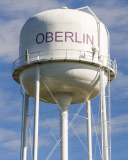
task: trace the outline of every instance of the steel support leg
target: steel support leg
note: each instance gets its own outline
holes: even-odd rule
[[[106,109],[106,105],[105,90],[105,82],[104,77],[105,75],[104,70],[102,67],[100,70],[100,78],[101,86],[100,88],[101,92],[100,90],[101,96],[101,116],[102,120],[101,118],[102,129],[101,127],[102,133],[102,159],[107,160],[109,160],[108,153],[108,139],[107,128],[107,124]]]
[[[38,129],[39,115],[39,96],[40,82],[40,71],[39,64],[36,64],[35,69],[36,67],[35,72],[35,92],[34,107],[34,126],[33,141],[33,160],[37,160],[38,146]]]
[[[62,138],[61,142],[60,143],[60,156],[61,158],[59,159],[64,160],[68,160],[68,106],[63,106],[62,112],[61,110],[60,113],[60,123],[61,121],[60,126],[60,140]]]
[[[27,160],[27,137],[28,123],[28,109],[29,101],[29,97],[27,93],[25,93],[25,100],[24,113],[24,122],[23,135],[23,155],[22,160]]]
[[[92,138],[91,125],[91,108],[90,101],[87,101],[86,104],[86,111],[87,125],[87,133],[88,147],[88,160],[92,160]]]

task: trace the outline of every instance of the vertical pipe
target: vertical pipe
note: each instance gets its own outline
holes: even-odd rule
[[[91,125],[91,108],[90,101],[87,101],[86,104],[86,110],[87,124],[87,133],[88,147],[88,160],[92,160],[92,138]]]
[[[68,160],[68,109],[70,105],[72,98],[72,93],[56,93],[55,96],[55,98],[58,104],[58,106],[60,110],[60,140],[61,138],[60,145],[60,160]]]
[[[29,101],[29,97],[27,93],[25,93],[25,101],[24,114],[24,124],[23,137],[23,155],[22,160],[27,160],[27,135],[28,121],[28,109]]]
[[[107,124],[106,109],[106,104],[105,93],[105,89],[104,74],[105,76],[104,70],[102,67],[100,71],[101,77],[101,82],[102,80],[101,85],[101,95],[102,93],[101,97],[102,95],[101,99],[102,97],[102,102],[101,106],[102,110],[102,122],[103,136],[103,146],[104,156],[104,160],[109,160],[108,157],[108,139],[107,128]]]
[[[40,71],[39,64],[36,64],[35,67],[36,68],[35,71],[35,91],[34,106],[34,126],[33,141],[33,160],[37,160],[38,145],[38,129],[39,115],[39,95],[40,81]]]
[[[98,28],[98,45],[99,49],[98,56],[99,57],[101,56],[100,43],[100,20],[98,23],[99,27]],[[99,58],[98,59],[99,62]]]
[[[60,144],[60,160],[62,160],[62,139],[61,141],[62,137],[62,111],[60,109],[60,141],[61,139]]]
[[[104,149],[103,144],[103,115],[102,102],[102,94],[103,96],[102,89],[102,76],[101,67],[100,69],[100,100],[101,114],[101,140],[102,154],[102,160],[104,160],[104,150],[103,147]]]
[[[23,97],[22,104],[22,115],[21,128],[21,138],[20,151],[20,160],[21,160],[21,157],[23,160],[23,116],[24,112],[23,114],[24,110],[24,94],[22,92],[22,87],[21,85],[21,89],[20,93],[21,93]]]
[[[61,111],[60,112],[60,139],[62,138],[61,142],[60,143],[60,160],[68,160],[68,106],[63,106]]]

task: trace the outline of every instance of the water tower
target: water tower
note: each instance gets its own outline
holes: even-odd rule
[[[21,31],[20,38],[19,53],[19,57],[13,64],[13,79],[17,82],[24,88],[25,94],[24,126],[23,139],[23,151],[22,160],[26,160],[27,156],[27,129],[28,117],[27,119],[28,111],[28,100],[29,96],[34,98],[34,122],[33,145],[33,160],[37,160],[38,140],[38,131],[39,109],[39,101],[53,104],[57,103],[60,110],[60,160],[68,160],[68,109],[71,104],[81,103],[86,101],[87,115],[88,159],[92,160],[91,123],[90,100],[100,94],[101,96],[101,110],[102,132],[102,158],[105,160],[109,160],[107,127],[105,93],[105,86],[113,80],[116,74],[116,62],[112,62],[110,59],[109,48],[109,34],[105,26],[88,7],[83,7],[88,9],[89,13],[81,11],[84,8],[80,8],[75,10],[63,7],[60,9],[49,10],[35,15],[28,20],[24,25]]]

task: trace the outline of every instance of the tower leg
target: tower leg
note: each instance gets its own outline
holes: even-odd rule
[[[91,125],[91,108],[90,101],[87,101],[86,104],[86,110],[87,124],[87,133],[88,147],[88,160],[92,160],[92,138]]]
[[[33,160],[37,160],[38,146],[38,129],[39,115],[39,96],[40,82],[40,71],[39,64],[36,64],[35,75],[35,92],[34,107],[34,126],[33,141]]]
[[[69,93],[57,93],[55,97],[58,103],[60,111],[60,140],[61,138],[60,147],[60,160],[68,160],[68,109],[72,99],[72,95]]]
[[[107,128],[107,124],[106,109],[106,105],[105,90],[105,84],[104,77],[105,75],[104,70],[102,67],[100,70],[100,74],[101,80],[100,78],[101,84],[101,88],[100,86],[101,94],[101,119],[102,117],[101,121],[102,125],[100,126],[102,126],[101,131],[102,129],[102,146],[103,144],[102,149],[103,147],[102,152],[102,159],[107,160],[109,160],[108,155],[108,139]]]
[[[67,106],[63,106],[62,112],[61,110],[60,113],[60,140],[62,138],[61,142],[60,143],[60,156],[61,156],[60,160],[68,160],[68,107]]]
[[[27,135],[28,121],[28,109],[29,101],[29,97],[27,93],[25,93],[25,101],[24,114],[24,124],[23,137],[23,155],[22,160],[27,160]]]

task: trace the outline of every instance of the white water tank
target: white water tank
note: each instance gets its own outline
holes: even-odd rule
[[[19,59],[18,67],[14,68],[13,76],[16,81],[21,84],[25,91],[32,97],[34,97],[35,87],[35,63],[40,63],[40,100],[44,102],[55,103],[44,83],[45,82],[51,92],[54,96],[59,93],[72,93],[72,104],[84,102],[88,99],[90,100],[98,95],[100,91],[99,68],[100,65],[98,57],[98,52],[93,53],[92,48],[100,46],[100,56],[105,58],[102,59],[103,63],[102,63],[107,69],[108,47],[108,39],[106,30],[102,22],[100,25],[100,44],[98,44],[98,28],[96,20],[92,15],[81,11],[63,8],[64,9],[58,9],[45,11],[35,15],[28,20],[23,27],[20,36]],[[107,73],[105,73],[105,84],[107,84]],[[90,97],[91,91],[92,93]]]

